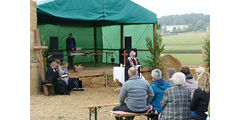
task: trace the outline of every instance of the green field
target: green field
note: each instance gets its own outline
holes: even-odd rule
[[[202,61],[202,56],[201,52],[202,48],[202,44],[203,44],[206,33],[204,32],[190,32],[188,33],[183,33],[175,35],[163,36],[163,42],[165,45],[165,53],[167,53],[171,54],[175,57],[180,60],[180,61],[183,65],[187,65],[192,67],[196,67],[200,65]]]

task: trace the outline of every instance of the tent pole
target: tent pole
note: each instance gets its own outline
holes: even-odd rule
[[[153,24],[153,46],[155,50],[156,37],[156,25],[158,24],[154,23]]]
[[[94,53],[98,52],[97,51],[97,36],[96,33],[97,35],[96,30],[96,23],[94,26]],[[98,57],[99,56],[95,55],[94,56],[95,63],[97,63],[97,59]]]
[[[123,49],[123,40],[124,30],[123,26],[124,27],[122,23],[121,24],[121,49]]]

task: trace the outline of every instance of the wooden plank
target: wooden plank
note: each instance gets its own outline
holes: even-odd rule
[[[153,46],[155,50],[156,37],[156,25],[158,24],[154,23],[153,26]]]
[[[124,27],[122,23],[121,25],[121,34],[120,32],[121,38],[121,49],[123,49],[123,43],[124,37],[123,39],[124,33]]]
[[[153,115],[155,114],[152,113],[134,113],[130,112],[118,111],[109,111],[116,117],[127,117],[140,116]]]
[[[130,112],[118,111],[109,111],[116,117],[127,117],[140,116],[153,115],[155,114],[152,113],[134,113]]]
[[[44,50],[48,49],[48,46],[33,46],[33,49],[38,50]]]
[[[44,81],[45,79],[45,74],[43,60],[42,55],[42,51],[40,48],[38,51],[39,56],[40,70],[41,80]],[[38,29],[35,29],[36,44],[36,46],[41,46],[40,39],[38,31]],[[43,88],[44,94],[48,96],[49,94],[48,95],[48,90],[47,86],[43,85]]]
[[[118,103],[115,103],[111,104],[101,104],[97,105],[83,106],[79,106],[83,108],[94,109],[96,106],[97,108],[101,107],[114,106],[121,105]]]
[[[94,51],[96,54],[97,50],[97,36],[96,25],[94,25]],[[98,60],[97,61],[98,57],[98,56],[95,55],[94,57],[96,64]]]

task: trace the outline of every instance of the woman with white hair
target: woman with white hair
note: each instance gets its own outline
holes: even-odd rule
[[[197,67],[195,71],[197,75],[199,78],[199,75],[205,72],[205,69],[202,67],[198,67],[198,69]]]
[[[184,87],[183,86],[186,78],[184,74],[180,72],[176,72],[172,77],[174,87],[169,88],[165,91],[164,96],[161,102],[160,103],[163,109],[160,115],[159,116],[159,120],[190,120],[191,118],[190,106],[191,102],[191,91]]]
[[[126,59],[125,70],[125,82],[129,79],[128,72],[129,68],[133,67],[137,67],[135,66],[140,65],[139,60],[134,56],[136,56],[136,52],[132,51],[131,51],[128,58]],[[138,73],[140,74],[140,69],[138,69]]]
[[[160,104],[160,102],[162,99],[164,95],[164,91],[168,89],[170,86],[168,81],[167,83],[164,79],[163,77],[162,79],[162,74],[160,70],[159,69],[155,69],[153,70],[152,70],[151,74],[153,82],[151,85],[150,85],[155,95],[154,99],[152,100],[151,105],[157,110],[158,114],[162,112],[162,108]],[[156,118],[157,120],[157,115],[156,117],[154,116],[150,117],[154,119]]]
[[[208,115],[204,113],[208,111],[208,106],[210,98],[210,77],[209,73],[205,72],[201,74],[200,75],[198,78],[198,90],[197,88],[194,92],[193,98],[191,104],[191,114],[192,118],[199,120],[206,120],[207,116]]]

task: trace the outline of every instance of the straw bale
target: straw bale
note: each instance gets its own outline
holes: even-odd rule
[[[105,82],[106,78],[103,76],[100,76],[96,77],[81,77],[80,80],[82,80],[82,84],[84,88],[90,88],[103,87],[105,86]],[[113,81],[113,77],[111,76],[110,75],[107,79],[107,85],[113,87],[121,86],[121,83],[117,82],[115,82]]]
[[[39,64],[37,63],[31,63],[30,66],[30,72],[31,70],[30,79],[30,95],[35,95],[40,94],[40,79],[41,81],[40,77]]]
[[[142,73],[145,79],[151,84],[152,83],[151,72],[144,72]]]
[[[197,79],[197,75],[195,71],[196,71],[196,68],[190,68],[190,72],[194,77],[196,81]],[[208,72],[209,72],[209,68],[205,68],[205,71]]]
[[[36,29],[37,23],[37,14],[36,5],[36,1],[30,0],[30,30],[33,31]]]
[[[169,68],[174,68],[177,70],[175,71],[180,71],[182,65],[180,61],[171,55],[169,54],[164,54],[163,56],[162,54],[163,66],[163,73],[162,71],[164,79],[166,79],[167,81],[166,74],[166,70]]]

